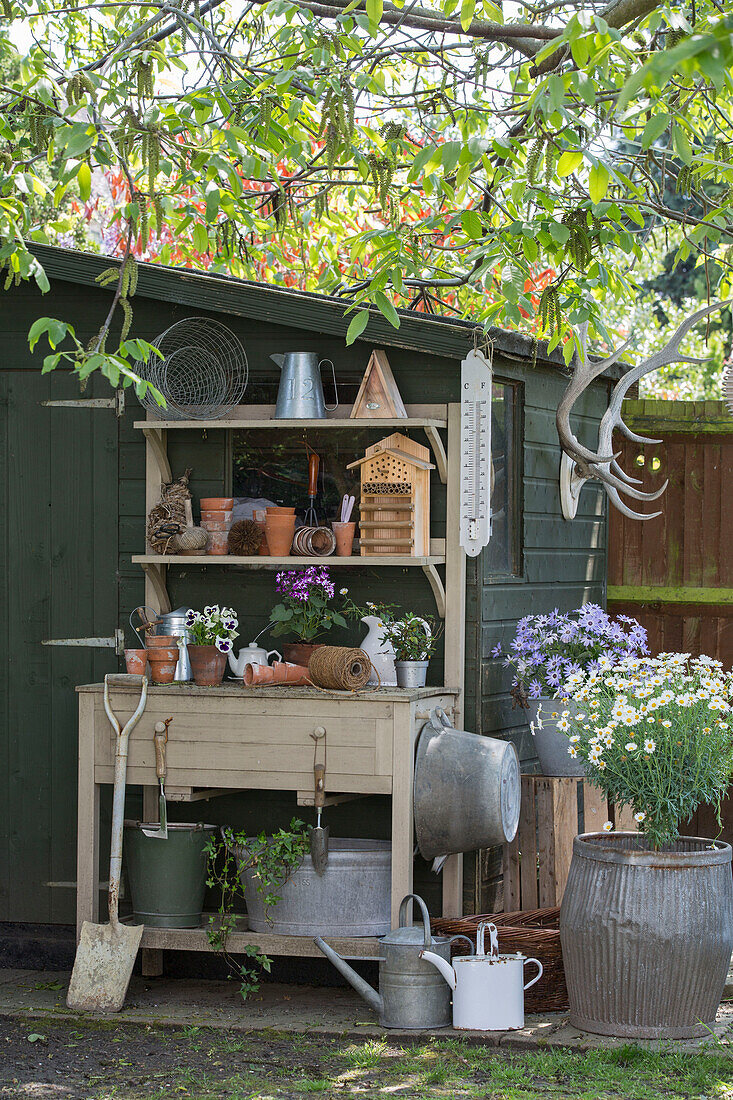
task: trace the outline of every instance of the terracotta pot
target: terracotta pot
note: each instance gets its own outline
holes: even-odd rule
[[[345,523],[333,521],[332,526],[333,532],[336,539],[336,556],[352,556],[353,545],[355,529],[356,525],[354,521]]]
[[[232,515],[233,514],[231,510],[201,510],[201,516],[203,523],[210,522],[222,522],[231,523]]]
[[[228,531],[210,531],[206,554],[213,556],[222,556],[228,554]]]
[[[310,657],[315,649],[320,647],[325,643],[308,643],[300,642],[298,643],[287,643],[282,645],[282,652],[284,661],[307,667]]]
[[[310,683],[308,668],[285,662],[275,662],[271,665],[247,664],[244,669],[243,683],[247,686],[255,686],[259,684],[279,684],[304,685]]]
[[[147,664],[147,649],[125,649],[124,653],[126,664],[126,669],[129,674],[144,675]]]
[[[227,662],[227,655],[219,651],[215,645],[195,645],[189,644],[187,648],[191,664],[192,671],[195,684],[199,686],[218,686],[222,682]]]
[[[149,634],[146,638],[146,643],[147,649],[164,648],[177,648],[179,640],[178,636],[166,635],[159,635]]]
[[[199,504],[202,511],[211,511],[232,510],[234,502],[233,498],[220,498],[214,497],[212,498],[201,498]]]
[[[178,647],[172,648],[155,647],[146,651],[150,666],[152,683],[164,684],[173,682],[179,657]]]
[[[289,556],[293,540],[295,525],[295,515],[273,514],[268,513],[266,520],[266,534],[270,555],[277,557]]]
[[[224,520],[217,520],[203,519],[202,517],[201,526],[208,532],[228,532],[231,526],[231,522]]]
[[[262,532],[262,538],[259,549],[259,556],[269,556],[269,551],[267,541],[265,528],[266,518],[266,509],[254,509],[252,518],[258,525]]]
[[[266,515],[295,515],[295,507],[268,506],[266,509]]]

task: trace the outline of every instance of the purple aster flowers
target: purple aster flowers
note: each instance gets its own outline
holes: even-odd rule
[[[615,621],[597,604],[587,604],[566,613],[555,608],[549,615],[529,615],[520,620],[504,661],[505,666],[512,667],[515,673],[513,687],[525,690],[532,699],[545,694],[553,695],[572,676],[583,670],[610,667],[626,657],[642,656],[649,653],[646,630],[630,616],[620,616]],[[501,649],[498,645],[492,651],[492,658],[500,655]]]

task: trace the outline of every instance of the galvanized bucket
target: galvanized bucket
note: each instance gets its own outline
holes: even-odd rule
[[[318,875],[309,854],[282,885],[272,889],[282,899],[266,913],[262,895],[256,890],[256,871],[245,869],[241,876],[251,931],[300,936],[382,936],[389,932],[391,925],[391,844],[387,841],[360,839],[336,839],[330,838],[325,872]]]
[[[560,925],[563,958],[570,1002],[570,1024],[583,1030],[620,1037],[682,1039],[710,1034],[724,987],[733,946],[733,879],[731,875],[731,845],[687,836],[660,851],[653,851],[640,833],[603,834],[576,836],[571,867],[562,902]]]
[[[187,823],[168,823],[168,838],[163,840],[143,834],[143,823],[125,823],[124,848],[127,873],[132,899],[134,921],[150,926],[165,928],[196,928],[200,925],[205,892],[207,863],[206,844],[216,831],[216,826]]]
[[[550,777],[583,777],[586,773],[584,763],[580,757],[573,758],[569,753],[570,743],[567,735],[558,729],[559,713],[561,709],[569,709],[571,713],[579,710],[578,704],[572,701],[565,706],[558,700],[547,696],[529,700],[528,720],[533,736],[533,741],[540,763],[543,775]],[[552,714],[558,714],[558,718],[553,718]]]
[[[518,756],[513,745],[509,742],[454,729],[440,707],[434,709],[420,734],[416,755],[414,783],[414,821],[420,852],[426,860],[511,842],[516,834],[520,813],[521,783]]]

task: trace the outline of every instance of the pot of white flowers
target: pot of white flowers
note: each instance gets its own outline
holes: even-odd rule
[[[411,611],[399,618],[385,622],[381,637],[394,649],[397,685],[405,689],[425,686],[430,657],[435,651],[442,628],[432,620],[427,620],[418,616]]]
[[[191,610],[187,613],[186,624],[191,639],[187,645],[194,681],[197,686],[207,687],[218,686],[222,682],[227,663],[229,653],[232,649],[233,641],[238,635],[237,629],[238,621],[234,611],[229,608],[221,608],[217,605],[211,605],[204,608],[203,612]]]
[[[716,840],[679,835],[680,826],[703,802],[719,808],[733,774],[733,745],[729,721],[733,678],[708,657],[692,658],[687,654],[663,654],[658,658],[629,658],[607,671],[573,674],[564,689],[593,718],[570,720],[569,738],[593,782],[615,806],[631,806],[640,831],[615,834],[609,821],[604,831],[575,837],[571,867],[561,906],[560,930],[572,1025],[590,1032],[632,1038],[678,1039],[710,1034],[725,983],[733,945],[733,886],[730,845]]]
[[[511,691],[516,701],[526,709],[535,749],[543,775],[557,777],[579,777],[585,775],[585,762],[569,744],[566,736],[572,716],[584,717],[583,711],[562,692],[561,688],[568,676],[581,671],[595,671],[610,667],[617,661],[628,655],[641,655],[648,652],[646,631],[635,619],[621,615],[615,621],[596,604],[587,604],[576,610],[527,616],[520,620],[504,664],[513,669],[515,676]],[[495,657],[501,656],[500,644],[491,654]]]

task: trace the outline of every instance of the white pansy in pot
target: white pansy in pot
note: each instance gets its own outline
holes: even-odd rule
[[[191,610],[187,613],[186,624],[192,640],[187,644],[195,683],[199,686],[218,686],[223,678],[228,654],[232,649],[234,639],[238,636],[238,617],[232,608],[209,605],[202,612]]]

